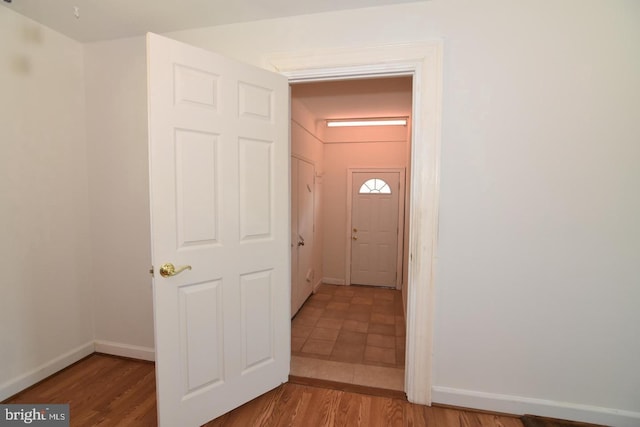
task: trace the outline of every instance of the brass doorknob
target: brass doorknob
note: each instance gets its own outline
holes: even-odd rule
[[[185,270],[190,270],[193,268],[189,265],[183,266],[177,269],[175,267],[172,263],[166,263],[162,265],[161,266],[159,270],[161,276],[164,277],[169,277],[174,276],[180,273]]]
[[[358,237],[354,235],[353,237],[352,235],[352,239],[354,240],[358,240]]]

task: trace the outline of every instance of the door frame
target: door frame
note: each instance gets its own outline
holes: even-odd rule
[[[432,394],[434,284],[437,242],[442,108],[443,74],[443,44],[440,39],[420,42],[400,44],[390,44],[343,48],[310,49],[305,51],[274,53],[263,56],[263,67],[283,74],[288,77],[290,83],[407,75],[413,76],[413,114],[411,140],[409,242],[409,264],[406,293],[407,303],[407,345],[405,371],[405,391],[410,402],[430,405]]]
[[[347,219],[345,239],[346,245],[346,263],[345,270],[346,284],[351,286],[351,251],[352,245],[351,236],[353,200],[353,174],[361,172],[366,173],[399,173],[399,189],[398,212],[397,250],[396,257],[396,273],[395,288],[399,290],[402,286],[404,263],[404,256],[403,252],[405,231],[404,230],[405,208],[406,168],[402,167],[371,167],[373,168],[347,167]]]

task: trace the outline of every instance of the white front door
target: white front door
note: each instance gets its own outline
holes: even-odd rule
[[[149,33],[147,38],[150,178],[154,307],[158,414],[160,426],[198,426],[285,382],[288,378],[290,355],[289,204],[288,82],[285,77],[227,59],[222,56]],[[164,277],[160,275],[160,265],[173,262],[176,275]]]
[[[314,273],[313,269],[314,225],[314,165],[304,160],[292,157],[291,189],[292,211],[292,244],[293,252],[291,261],[296,263],[292,268],[292,317],[296,313],[311,294],[313,289]]]
[[[350,283],[355,284],[392,287],[396,286],[398,266],[399,210],[400,192],[400,172],[352,172],[351,266]]]

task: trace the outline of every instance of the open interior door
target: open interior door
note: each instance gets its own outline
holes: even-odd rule
[[[156,372],[159,426],[200,426],[288,380],[290,357],[290,302],[289,191],[288,82],[285,77],[150,33],[147,37],[149,137],[152,255],[155,272],[153,283],[156,350]]]

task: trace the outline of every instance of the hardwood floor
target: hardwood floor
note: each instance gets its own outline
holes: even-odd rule
[[[493,415],[436,407],[430,407],[411,404],[405,400],[372,396],[322,388],[286,383],[272,391],[217,419],[207,423],[206,427],[285,426],[300,427],[327,426],[361,427],[422,426],[448,427],[522,427],[520,420],[515,417]]]
[[[385,426],[488,427],[523,427],[518,418],[438,407],[429,407],[411,404],[403,399],[374,396],[306,385],[287,383],[206,424],[207,427],[287,426],[296,427],[335,426]],[[71,426],[130,426],[135,427],[156,426],[155,374],[153,363],[126,359],[99,354],[94,354],[2,403],[70,403]]]
[[[154,363],[121,358],[99,354],[94,354],[88,357],[14,396],[3,403],[70,403],[70,425],[79,427],[100,426],[156,426],[155,372]]]

